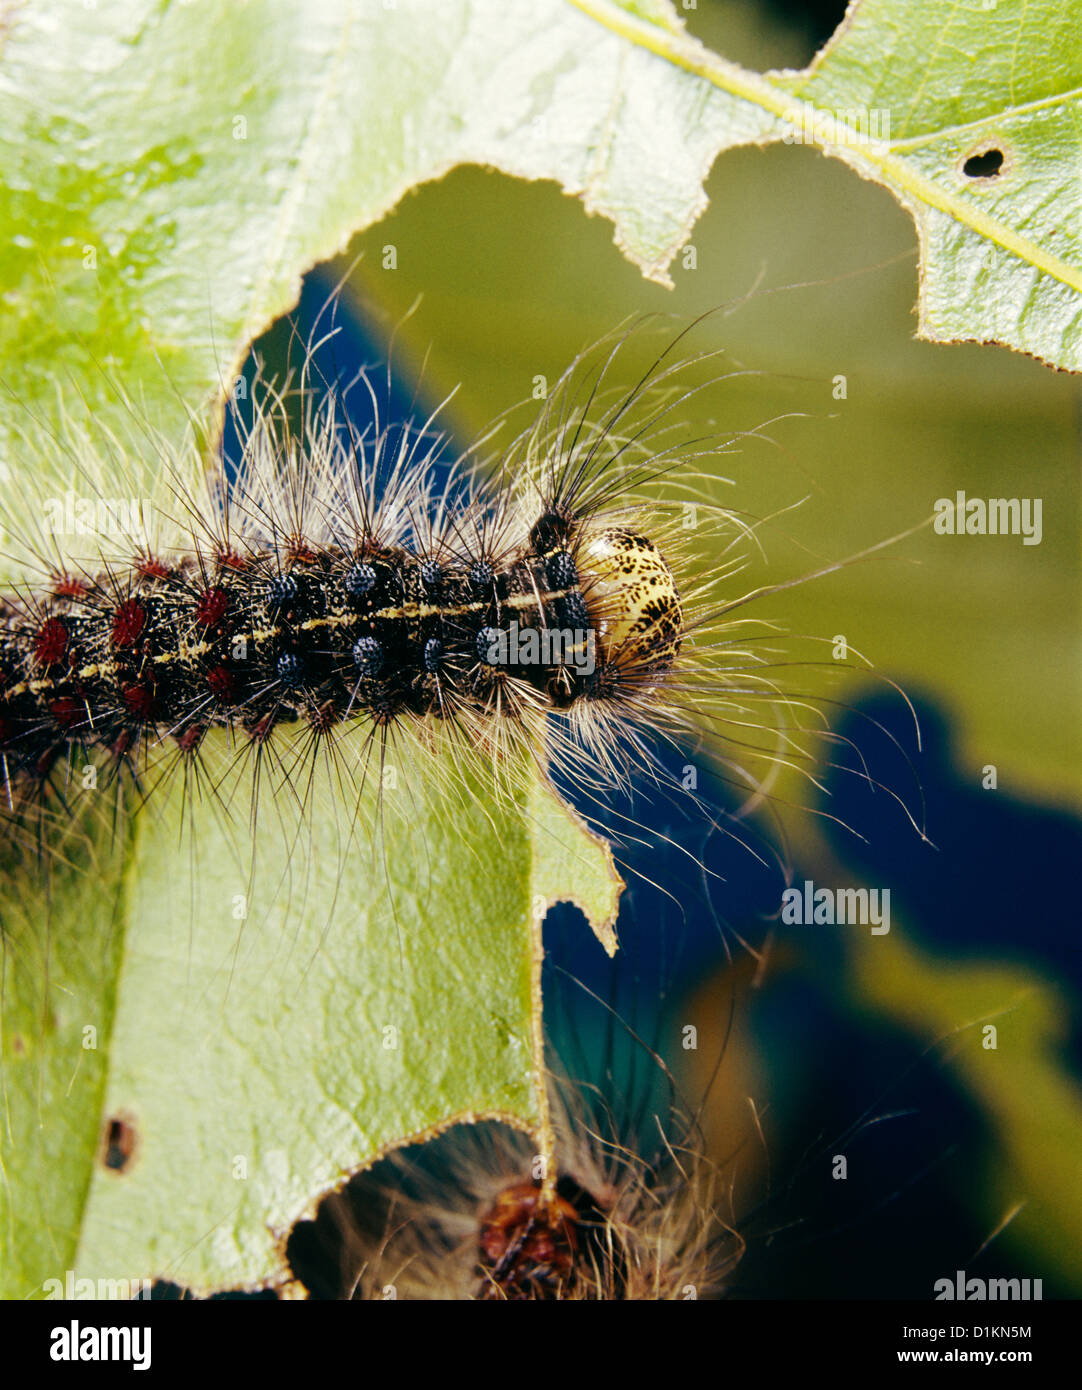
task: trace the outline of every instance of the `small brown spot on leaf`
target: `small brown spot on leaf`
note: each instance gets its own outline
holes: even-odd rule
[[[119,1174],[129,1171],[137,1148],[138,1134],[129,1117],[117,1116],[110,1119],[107,1124],[103,1147],[102,1161],[104,1167]]]

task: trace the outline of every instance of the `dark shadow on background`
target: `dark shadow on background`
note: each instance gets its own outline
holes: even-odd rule
[[[771,963],[762,988],[743,992],[752,1044],[765,1071],[767,1092],[754,1099],[764,1110],[770,1178],[738,1224],[749,1248],[731,1283],[732,1298],[931,1299],[935,1281],[960,1269],[985,1278],[1039,1276],[994,1243],[977,1258],[990,1232],[968,1200],[996,1140],[989,1124],[937,1053],[888,1020],[872,1017],[847,985],[845,928],[784,927],[774,919],[786,880],[779,864],[752,852],[671,796],[638,792],[634,812],[655,833],[647,846],[626,846],[618,853],[628,882],[618,924],[621,951],[609,962],[578,911],[561,904],[546,919],[546,1018],[555,1056],[570,1074],[599,1089],[645,1157],[661,1120],[693,1112],[700,1098],[681,1090],[681,1034],[690,995],[709,979],[717,996],[714,1030],[700,1045],[725,1051],[741,940],[757,951],[772,932]],[[887,797],[861,795],[859,779],[837,774],[832,810],[867,836],[866,861],[878,867],[870,881],[897,884],[900,917],[911,870],[919,876],[928,851],[900,810],[883,820],[868,815],[868,800],[881,817]],[[912,768],[883,734],[901,766],[890,765],[882,747],[867,748],[868,722],[857,717],[840,730],[858,741],[871,769],[887,786],[912,782]],[[898,697],[885,703],[903,748],[915,756],[912,716]],[[719,812],[731,802],[727,790],[708,774],[699,792]],[[816,865],[794,864],[792,878],[816,877]],[[847,1158],[847,1179],[832,1176],[838,1153]],[[1044,1297],[1069,1296],[1046,1277]],[[677,845],[691,850],[704,866],[699,872]],[[930,805],[939,803],[937,778],[932,775]],[[746,824],[738,832],[761,852]],[[845,835],[846,853],[861,841]]]
[[[930,846],[913,834],[896,802],[839,771],[827,779],[832,809],[864,833],[867,843],[832,835],[837,852],[867,883],[891,886],[892,910],[924,949],[951,956],[1015,964],[1053,979],[1070,1006],[1072,1027],[1064,1058],[1076,1072],[1082,1070],[1082,934],[1068,886],[1082,861],[1082,822],[1071,814],[1010,795],[1008,766],[996,768],[998,787],[984,790],[980,773],[963,773],[955,759],[951,726],[943,712],[927,699],[915,700],[923,748],[920,764]],[[908,770],[892,736],[903,748],[912,747],[912,725],[892,700],[873,697],[863,701],[839,728],[878,769],[886,786],[903,785]],[[855,757],[843,753],[836,761],[853,769]]]

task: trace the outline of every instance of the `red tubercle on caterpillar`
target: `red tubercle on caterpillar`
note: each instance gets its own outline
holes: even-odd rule
[[[231,703],[236,693],[236,681],[234,675],[226,666],[220,664],[207,671],[205,679],[208,688],[222,703]]]
[[[147,624],[147,611],[144,605],[135,599],[128,599],[121,603],[114,612],[112,625],[111,640],[114,648],[123,649],[134,646],[142,634]]]
[[[85,703],[72,696],[60,696],[49,702],[48,709],[50,714],[60,729],[69,730],[87,722],[87,713]]]
[[[218,552],[215,557],[215,562],[219,571],[230,571],[243,572],[249,569],[249,560],[234,550],[227,548]]]
[[[114,757],[120,759],[125,757],[132,747],[135,741],[135,735],[131,729],[122,729],[110,746],[110,751]]]
[[[34,640],[34,656],[41,665],[52,665],[62,661],[67,651],[70,635],[66,624],[59,617],[48,617],[39,629]]]
[[[147,553],[136,556],[133,562],[133,568],[136,574],[145,579],[152,580],[165,580],[171,578],[174,571],[162,561],[153,555]]]
[[[318,733],[328,733],[339,721],[339,714],[332,702],[328,701],[316,707],[309,709],[306,716],[309,727]]]
[[[274,727],[275,719],[273,714],[266,714],[248,727],[247,731],[250,741],[254,743],[263,743],[268,739]]]
[[[201,742],[206,731],[206,725],[191,725],[176,736],[174,741],[177,747],[181,752],[186,754],[194,752]]]
[[[154,710],[155,694],[153,686],[143,681],[124,687],[121,691],[121,698],[125,708],[132,717],[141,720],[148,720],[152,717]]]
[[[51,578],[49,587],[53,597],[59,599],[78,600],[86,597],[90,589],[88,582],[73,575],[67,573],[57,572]]]
[[[60,755],[60,747],[55,745],[42,751],[34,763],[34,773],[40,782],[44,782],[49,776],[55,763]]]
[[[217,627],[222,621],[228,612],[230,605],[230,597],[227,591],[220,587],[214,587],[209,589],[202,595],[193,612],[196,622],[205,627]]]

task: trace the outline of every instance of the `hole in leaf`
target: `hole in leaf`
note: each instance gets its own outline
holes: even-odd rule
[[[121,1174],[127,1170],[135,1151],[138,1135],[132,1124],[122,1117],[114,1117],[108,1123],[104,1146],[103,1163],[105,1167]]]
[[[970,178],[993,178],[999,175],[1004,161],[1004,153],[999,149],[993,148],[969,156],[963,165],[963,173]]]

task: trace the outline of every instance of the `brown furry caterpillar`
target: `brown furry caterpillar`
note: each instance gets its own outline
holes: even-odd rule
[[[458,1127],[419,1149],[397,1150],[323,1200],[314,1220],[298,1224],[287,1247],[293,1275],[314,1296],[367,1300],[596,1301],[682,1301],[720,1298],[743,1253],[744,1242],[733,1222],[724,1172],[704,1155],[693,1127],[670,1114],[662,1128],[674,1130],[649,1157],[630,1146],[606,1116],[584,1112],[583,1098],[567,1081],[553,1077],[551,1090],[560,1174],[552,1197],[545,1201],[529,1137],[498,1124]]]

